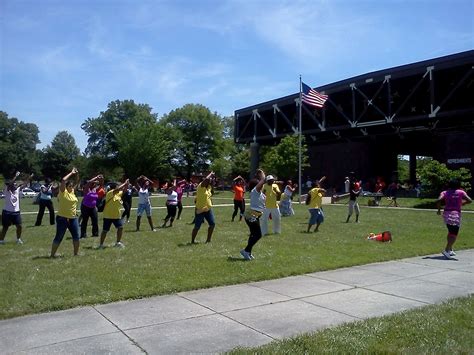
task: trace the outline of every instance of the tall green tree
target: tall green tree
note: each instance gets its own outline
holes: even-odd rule
[[[299,137],[295,135],[291,135],[283,138],[278,145],[270,148],[265,152],[262,161],[262,166],[266,172],[273,175],[277,175],[279,179],[295,179],[298,177],[299,157]],[[307,151],[307,147],[303,139],[301,151],[302,151],[302,161],[301,168],[303,169],[309,166],[308,161],[309,160]]]
[[[22,122],[15,118],[9,118],[6,112],[0,111],[0,155],[2,163],[0,165],[0,173],[7,177],[11,176],[17,171],[29,172],[33,171],[37,160],[36,149],[36,145],[40,143],[38,136],[39,130],[35,124]]]
[[[159,178],[161,180],[169,179],[172,174],[169,159],[171,155],[172,143],[168,137],[170,135],[169,128],[163,125],[154,124],[148,125],[144,125],[137,127],[132,130],[123,130],[117,134],[118,152],[118,163],[123,167],[126,177],[133,179],[142,174],[146,176]]]
[[[72,135],[65,131],[59,131],[53,139],[50,145],[43,149],[42,172],[45,177],[49,177],[55,179],[60,179],[72,166],[72,162],[76,160],[80,155],[80,149],[78,148]]]
[[[221,157],[222,157],[223,141],[222,133],[223,129],[221,118],[217,113],[212,113],[207,107],[197,104],[188,104],[180,108],[172,111],[168,114],[159,122],[167,127],[171,128],[173,144],[173,150],[170,162],[179,175],[189,178],[195,173],[199,173],[208,170],[211,163]]]
[[[151,112],[151,107],[146,104],[137,104],[132,100],[125,100],[123,101],[117,100],[109,103],[106,111],[100,113],[99,117],[95,118],[89,118],[80,126],[88,136],[88,143],[86,150],[86,155],[95,155],[101,157],[112,165],[117,164],[119,147],[117,137],[122,131],[131,131],[144,125],[154,125],[157,121],[157,116]]]

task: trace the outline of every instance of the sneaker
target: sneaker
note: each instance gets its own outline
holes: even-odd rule
[[[443,256],[445,256],[445,258],[450,260],[453,259],[453,258],[450,253],[451,252],[449,252],[445,250],[443,250],[442,253]]]
[[[106,248],[105,247],[103,244],[100,244],[97,248],[98,250],[102,250]]]
[[[450,256],[456,256],[456,252],[455,254],[454,250],[450,250],[449,252]]]
[[[246,261],[247,260],[252,260],[251,258],[251,254],[247,252],[243,249],[240,252],[240,253]]]
[[[153,231],[151,232],[156,232],[158,230],[155,228],[151,230]]]
[[[20,245],[24,244],[24,243],[21,238],[18,238],[16,242],[16,244]]]
[[[123,248],[126,246],[121,242],[117,242],[114,246],[114,247]]]
[[[251,254],[249,254],[251,260],[254,260],[256,258]]]
[[[5,243],[5,241],[4,240],[0,240],[0,245],[4,245]]]

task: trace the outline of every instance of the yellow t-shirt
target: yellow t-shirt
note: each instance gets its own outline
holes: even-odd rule
[[[77,218],[77,204],[78,200],[73,190],[70,194],[66,188],[63,192],[59,191],[58,196],[58,216],[66,218]]]
[[[267,184],[264,184],[263,188],[263,192],[266,196],[266,208],[277,208],[278,204],[277,197],[281,195],[281,192],[277,184],[272,184],[271,186]]]
[[[321,208],[322,204],[322,200],[323,194],[321,193],[321,189],[316,187],[316,188],[311,189],[308,194],[311,196],[309,206],[309,208]]]
[[[105,205],[103,213],[103,217],[105,218],[112,219],[120,219],[121,215],[120,210],[122,206],[122,201],[121,197],[123,193],[123,191],[119,191],[118,193],[114,194],[114,190],[108,191],[105,197]]]
[[[197,210],[209,210],[212,206],[211,198],[212,194],[211,190],[211,186],[205,187],[200,184],[199,184],[197,188],[196,195],[196,206],[195,206]]]

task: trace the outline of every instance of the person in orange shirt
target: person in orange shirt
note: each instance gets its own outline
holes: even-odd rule
[[[239,221],[241,221],[245,211],[245,202],[244,198],[245,190],[245,181],[240,175],[233,179],[233,183],[232,190],[234,193],[234,200],[233,198],[234,205],[234,209],[232,217],[232,223],[237,215],[239,209],[240,211]]]

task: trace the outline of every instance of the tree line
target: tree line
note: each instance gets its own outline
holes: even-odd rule
[[[49,178],[58,179],[73,166],[77,167],[83,177],[94,176],[99,172],[104,174],[111,180],[120,180],[125,176],[133,180],[141,174],[164,181],[176,176],[188,179],[194,175],[199,175],[211,170],[215,171],[217,176],[225,180],[239,175],[250,176],[250,152],[248,146],[233,143],[234,117],[222,117],[201,104],[187,104],[168,113],[159,118],[149,105],[136,103],[132,100],[117,100],[109,103],[106,110],[100,113],[98,117],[88,118],[80,125],[88,137],[86,150],[81,153],[72,135],[66,131],[60,131],[45,148],[37,150],[39,129],[35,124],[23,122],[17,118],[10,118],[6,112],[0,111],[0,156],[2,161],[0,173],[7,178],[13,175],[16,170],[34,173],[38,179]],[[298,137],[289,136],[273,147],[261,147],[261,166],[281,178],[296,178],[298,168]],[[307,166],[308,157],[306,147],[303,143],[303,166]]]

